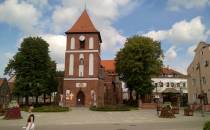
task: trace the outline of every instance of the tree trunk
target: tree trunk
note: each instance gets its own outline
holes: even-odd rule
[[[133,101],[133,99],[132,90],[129,90],[129,101]]]
[[[46,102],[46,94],[44,92],[44,98],[43,96],[44,100],[44,105]]]
[[[20,96],[18,94],[17,99],[18,104],[20,104]]]
[[[136,99],[137,103],[139,99],[139,94],[137,92],[136,94]]]
[[[49,96],[50,100],[50,105],[51,103],[51,94],[49,94],[50,98]]]
[[[36,104],[38,104],[38,96],[36,96]]]
[[[25,96],[25,105],[29,105],[29,97],[27,96]]]

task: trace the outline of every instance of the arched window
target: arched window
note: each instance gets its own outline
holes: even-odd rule
[[[70,42],[71,44],[70,45],[70,49],[75,49],[75,39],[76,38],[72,37]]]
[[[94,73],[94,55],[93,54],[89,54],[89,75],[93,75]]]
[[[84,65],[84,59],[82,57],[79,62],[79,65]]]
[[[93,49],[94,47],[94,41],[93,37],[90,37],[89,40],[89,49]]]
[[[79,56],[79,77],[83,77],[84,75],[84,56],[85,55],[81,54]]]
[[[74,55],[72,54],[70,54],[70,58],[69,69],[69,75],[73,75],[74,65]]]

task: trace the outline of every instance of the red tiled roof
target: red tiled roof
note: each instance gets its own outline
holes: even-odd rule
[[[5,81],[7,81],[6,78],[0,78],[0,88],[2,86]]]
[[[181,73],[167,67],[168,68],[162,68],[161,70],[161,74],[170,75],[175,75],[173,74],[179,75],[183,75],[185,74],[181,74]]]
[[[0,78],[0,88],[4,82],[5,79]]]
[[[71,28],[65,33],[73,33],[88,32],[97,32],[97,33],[100,31],[96,30],[96,29],[91,20],[86,10],[85,9],[79,18],[76,22],[72,27],[73,28]]]
[[[102,60],[101,63],[101,65],[106,69],[104,70],[115,71],[115,61],[113,60]]]

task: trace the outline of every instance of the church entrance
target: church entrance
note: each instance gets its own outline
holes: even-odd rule
[[[80,90],[77,95],[77,106],[84,106],[85,104],[85,97],[84,93]]]

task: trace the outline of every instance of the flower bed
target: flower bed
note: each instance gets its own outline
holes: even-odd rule
[[[187,108],[185,108],[184,111],[184,115],[187,116],[193,116],[193,109]]]
[[[165,107],[163,107],[161,111],[161,113],[159,117],[164,118],[175,118],[175,116],[171,108],[167,106]]]
[[[16,100],[12,100],[9,104],[7,109],[6,110],[5,114],[4,119],[9,119],[7,120],[12,119],[21,119],[22,118],[21,115],[21,111],[19,105]]]
[[[7,120],[12,119],[21,119],[22,118],[21,115],[20,108],[18,107],[14,107],[12,108],[8,108],[5,114],[5,115],[4,119],[9,119]]]

